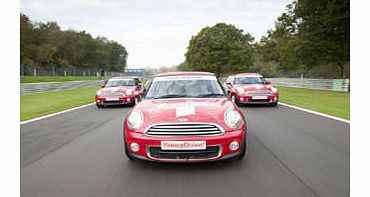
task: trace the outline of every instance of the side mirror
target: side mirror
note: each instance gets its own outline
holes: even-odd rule
[[[103,80],[103,81],[100,85],[101,89],[102,87],[103,89],[108,82],[108,80]]]
[[[272,82],[266,81],[265,84],[270,85],[271,83]]]
[[[226,82],[226,85],[231,85],[231,82]]]

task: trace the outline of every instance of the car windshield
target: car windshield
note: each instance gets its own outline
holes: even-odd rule
[[[234,83],[237,84],[262,84],[267,82],[261,77],[236,77]]]
[[[147,99],[172,98],[185,98],[183,97],[192,98],[214,98],[225,97],[224,93],[220,85],[215,77],[211,76],[192,76],[188,77],[184,76],[178,76],[174,77],[158,77],[154,79],[152,84],[149,89],[145,97]]]
[[[114,80],[109,80],[105,86],[105,87],[109,88],[107,87],[114,87],[129,86],[135,86],[135,81],[130,79],[120,80],[116,80],[116,79]]]

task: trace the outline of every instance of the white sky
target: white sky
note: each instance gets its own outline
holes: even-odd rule
[[[185,60],[185,53],[191,36],[196,35],[204,26],[212,26],[219,22],[229,23],[249,33],[258,41],[270,29],[274,27],[274,23],[292,0],[166,0],[52,0],[20,0],[21,13],[28,15],[32,21],[56,21],[64,29],[85,30],[94,36],[103,36],[116,41],[125,46],[129,54],[128,59],[128,68],[142,68],[148,66],[153,68],[176,65]]]

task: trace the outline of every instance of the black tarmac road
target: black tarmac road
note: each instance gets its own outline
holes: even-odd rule
[[[52,117],[21,125],[21,197],[114,197],[118,196],[137,197],[152,196],[191,197],[196,196],[211,197],[244,197],[249,196],[264,197],[275,196],[279,197],[318,196],[331,196],[336,197],[349,196],[349,172],[350,168],[349,124],[279,105],[275,107],[249,107],[243,108],[246,115],[250,137],[249,154],[244,160],[233,162],[222,162],[202,164],[155,164],[137,163],[129,161],[123,153],[122,124],[125,115],[129,108],[111,108],[101,109],[91,106]]]

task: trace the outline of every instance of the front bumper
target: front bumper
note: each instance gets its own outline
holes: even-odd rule
[[[119,97],[118,100],[114,100],[106,101],[108,100],[104,97],[97,97],[95,98],[96,104],[101,105],[107,106],[118,105],[130,104],[134,103],[134,96],[127,96],[123,97]]]
[[[249,95],[242,94],[238,94],[236,95],[236,99],[239,103],[248,104],[265,104],[276,103],[278,100],[278,95],[274,94],[273,95],[265,96],[267,98],[261,99],[254,99],[259,97],[258,96],[258,95],[249,96]]]
[[[126,131],[126,135],[125,139],[129,151],[133,157],[143,160],[155,161],[160,162],[198,162],[215,161],[229,158],[237,156],[241,153],[241,149],[244,145],[246,134],[243,127],[242,129],[230,132],[226,132],[221,135],[209,136],[175,136],[168,137],[160,136],[148,136],[141,133],[137,133],[129,131]],[[199,150],[200,151],[183,150],[185,151],[162,151],[160,147],[161,147],[161,141],[203,141],[206,140],[206,145],[207,149],[203,151]],[[239,142],[239,149],[232,151],[229,147],[230,143],[234,141]],[[130,144],[134,142],[137,143],[140,148],[136,153],[130,149]],[[153,152],[153,148],[156,152]]]

